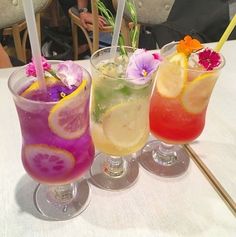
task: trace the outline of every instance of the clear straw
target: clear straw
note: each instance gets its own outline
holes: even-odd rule
[[[232,32],[236,25],[236,13],[230,22],[228,26],[220,39],[215,48],[215,51],[219,52],[223,46],[224,44],[225,43]]]
[[[24,10],[29,36],[32,54],[35,66],[36,72],[37,77],[40,89],[46,92],[47,88],[46,87],[46,83],[44,77],[44,71],[42,66],[41,53],[39,42],[38,34],[35,19],[35,15],[34,11],[33,4],[32,0],[22,0]]]
[[[118,4],[116,16],[114,29],[113,34],[113,35],[110,54],[111,58],[114,58],[115,56],[116,51],[118,43],[119,36],[121,28],[122,21],[125,5],[125,0],[118,0]]]

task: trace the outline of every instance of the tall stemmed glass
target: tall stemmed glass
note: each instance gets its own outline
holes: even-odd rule
[[[189,56],[189,58],[182,52],[177,53],[176,47],[178,43],[173,42],[164,46],[161,50],[161,55],[163,60],[158,69],[156,84],[154,88],[150,104],[150,112],[149,116],[150,122],[150,129],[153,136],[158,139],[148,143],[142,150],[142,154],[139,158],[139,161],[144,168],[157,175],[172,177],[177,176],[185,172],[189,165],[189,155],[182,145],[190,142],[194,140],[200,135],[204,128],[205,124],[205,120],[208,103],[213,89],[221,70],[224,65],[224,58],[207,48],[204,53],[203,49]],[[207,69],[197,62],[197,58],[200,52],[202,52],[202,64],[206,65],[210,64],[210,59],[203,59],[208,55],[214,55],[220,62],[213,60],[213,64],[220,64],[216,67]]]
[[[89,197],[90,189],[86,179],[77,182],[90,167],[94,158],[94,147],[90,133],[89,126],[89,104],[91,81],[90,75],[85,69],[81,68],[82,72],[82,81],[80,85],[72,91],[66,87],[61,81],[49,75],[45,78],[48,89],[48,94],[46,94],[39,89],[38,81],[33,77],[26,77],[25,70],[25,66],[12,74],[9,79],[8,85],[13,97],[17,110],[21,128],[22,138],[22,150],[21,155],[24,168],[31,177],[40,183],[35,191],[34,200],[36,207],[41,214],[46,217],[57,220],[64,220],[69,219],[77,215],[85,209],[89,202]],[[59,101],[57,97],[63,97]]]
[[[116,49],[116,54],[115,58],[111,58],[111,48],[107,47],[99,50],[92,55],[91,60],[93,83],[92,89],[91,122],[91,131],[94,143],[96,147],[102,153],[98,153],[90,170],[91,177],[94,184],[104,189],[111,190],[120,190],[129,187],[135,182],[139,172],[139,167],[136,159],[132,158],[131,154],[136,152],[144,146],[149,136],[149,122],[148,118],[149,104],[149,100],[153,84],[154,71],[149,75],[150,79],[145,83],[137,84],[133,81],[140,78],[127,78],[125,71],[129,58],[134,52],[134,48],[125,47],[128,57],[124,56],[120,56],[121,50],[118,46]]]

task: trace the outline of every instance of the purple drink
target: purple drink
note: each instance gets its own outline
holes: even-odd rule
[[[9,87],[12,93],[17,110],[21,128],[22,138],[22,148],[21,155],[24,168],[31,177],[40,183],[46,185],[40,185],[37,189],[36,194],[36,204],[39,210],[45,215],[57,219],[67,219],[78,214],[83,206],[87,201],[86,195],[89,196],[89,189],[88,185],[82,185],[85,191],[81,190],[79,182],[75,182],[89,169],[93,161],[95,149],[90,135],[89,124],[89,104],[91,83],[91,79],[89,73],[85,69],[81,68],[82,72],[82,78],[80,83],[69,87],[57,78],[51,76],[45,78],[47,87],[47,93],[41,91],[35,78],[25,76],[25,67],[13,73],[9,80]],[[68,213],[62,213],[61,205],[66,205]],[[78,197],[83,191],[82,202]],[[52,203],[54,203],[53,213],[47,213],[52,211]]]
[[[82,112],[80,115],[79,121],[74,121],[81,124],[78,125],[80,129],[84,130],[80,137],[72,139],[66,139],[57,134],[50,128],[48,119],[50,112],[57,102],[50,103],[52,102],[45,103],[37,102],[32,108],[27,110],[18,104],[16,102],[16,105],[19,117],[23,139],[22,159],[25,170],[36,180],[41,183],[51,183],[49,184],[58,183],[60,184],[65,183],[69,183],[77,179],[89,168],[92,163],[94,155],[94,147],[91,138],[89,128],[89,92],[81,93],[73,98],[73,100],[78,100],[82,101],[81,105],[78,103],[82,108]],[[45,97],[36,90],[26,97],[29,99],[33,98],[39,101],[45,100]],[[34,158],[30,160],[31,154],[37,150],[45,154],[36,154]],[[47,89],[50,95],[57,85],[54,85]],[[52,157],[55,156],[54,151],[63,153],[58,157]],[[69,111],[67,115],[69,120],[72,115],[73,111]],[[51,154],[49,156],[45,155],[46,150]],[[63,151],[68,151],[68,153]]]

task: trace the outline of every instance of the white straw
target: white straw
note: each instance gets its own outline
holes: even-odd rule
[[[125,7],[125,0],[118,0],[118,4],[116,16],[114,29],[113,34],[112,42],[111,46],[112,46],[110,53],[112,59],[113,57],[114,59],[116,51],[118,43],[119,36],[121,28],[122,21],[124,9]]]
[[[33,4],[32,0],[22,0],[24,10],[29,36],[32,54],[36,70],[36,73],[40,89],[46,92],[46,83],[44,77],[44,73],[42,65],[41,56],[41,52],[40,48],[38,34],[35,19],[35,15],[34,11]]]

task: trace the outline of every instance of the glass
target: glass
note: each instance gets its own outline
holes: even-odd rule
[[[78,88],[71,94],[59,101],[53,102],[44,98],[46,93],[42,93],[37,89],[38,85],[34,77],[26,77],[25,66],[12,74],[9,79],[8,85],[13,97],[17,110],[21,128],[22,138],[22,150],[21,154],[23,165],[28,174],[35,180],[40,183],[37,187],[34,194],[34,201],[37,209],[42,215],[54,220],[67,220],[77,215],[85,209],[89,202],[90,189],[87,180],[81,178],[84,174],[90,167],[94,158],[94,147],[90,133],[89,126],[89,105],[91,81],[89,73],[83,68],[83,78],[86,82],[86,86],[78,93]],[[53,77],[49,77],[47,84],[53,81]],[[81,179],[80,183],[76,180]]]
[[[92,55],[91,59],[93,83],[92,89],[91,110],[91,131],[95,147],[102,152],[98,154],[90,170],[92,181],[96,186],[109,190],[121,190],[129,187],[135,182],[139,172],[139,166],[134,153],[141,149],[145,144],[149,136],[149,121],[148,117],[149,105],[149,101],[153,85],[153,79],[143,85],[138,85],[133,83],[131,79],[120,77],[114,74],[114,63],[111,62],[110,47],[99,50]],[[133,54],[134,48],[126,47],[129,56]],[[118,47],[116,51],[116,59],[119,60],[120,48]],[[109,63],[101,67],[102,62]],[[122,59],[121,63],[126,61]]]
[[[210,97],[213,89],[221,70],[224,65],[224,59],[221,55],[222,61],[221,66],[213,70],[208,71],[196,65],[193,58],[191,69],[187,61],[176,58],[176,42],[172,42],[164,46],[161,50],[161,55],[163,60],[159,67],[157,75],[156,82],[151,99],[150,106],[150,112],[149,116],[151,133],[158,139],[150,142],[142,149],[142,153],[139,159],[140,164],[146,169],[155,174],[160,176],[173,177],[183,174],[188,169],[189,163],[189,155],[182,145],[190,142],[196,139],[202,132],[204,128],[207,108]],[[176,60],[183,61],[179,64],[174,61]]]

